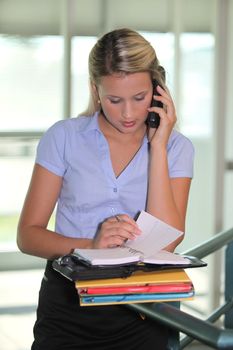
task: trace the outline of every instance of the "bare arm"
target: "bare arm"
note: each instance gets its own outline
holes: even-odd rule
[[[188,198],[189,191],[191,180],[190,178],[175,178],[171,179],[168,174],[166,154],[162,154],[162,152],[157,152],[157,155],[151,157],[149,177],[148,199],[147,204],[147,210],[152,214],[156,216],[167,223],[173,226],[182,231],[184,231],[185,227],[185,220]]]
[[[169,176],[167,156],[167,143],[171,132],[176,121],[175,109],[170,95],[160,88],[161,100],[166,107],[166,110],[155,110],[160,113],[161,121],[158,130],[154,133],[152,129],[149,136],[151,140],[149,172],[149,182],[147,204],[147,210],[148,212],[174,227],[184,232],[185,228],[185,220],[190,186],[191,182],[191,178],[177,178],[171,179]],[[182,237],[167,247],[167,250],[173,251],[178,244],[182,241],[183,237]]]
[[[160,181],[150,181],[149,185],[147,210],[148,212],[174,227],[184,232],[185,230],[185,221],[188,199],[189,191],[191,182],[191,178],[177,178],[171,179],[167,176],[165,171],[163,175],[159,177]],[[177,245],[183,240],[184,236],[181,237],[166,248],[166,249],[173,252]],[[157,172],[151,169],[151,173]],[[157,195],[153,195],[154,192]]]
[[[47,225],[54,208],[61,189],[62,182],[62,178],[50,172],[39,165],[35,165],[29,189],[25,201],[18,225],[17,242],[19,248],[22,252],[48,259],[53,259],[56,257],[70,253],[72,249],[79,247],[82,248],[89,248],[92,244],[92,240],[86,239],[78,239],[66,237],[47,229]]]

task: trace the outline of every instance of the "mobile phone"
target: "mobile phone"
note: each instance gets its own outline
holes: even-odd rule
[[[147,122],[148,126],[152,128],[158,128],[158,127],[160,123],[160,117],[158,113],[154,112],[150,112],[148,113]],[[156,101],[153,97],[155,95],[159,95],[159,93],[157,91],[157,86],[159,85],[156,79],[152,80],[153,90],[152,99],[151,103],[151,107],[158,107],[163,108],[163,106],[162,102],[158,101]]]

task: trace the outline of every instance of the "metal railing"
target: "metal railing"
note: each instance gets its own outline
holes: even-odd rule
[[[226,246],[227,248],[225,254],[225,303],[213,311],[213,312],[206,320],[202,320],[178,309],[174,306],[164,303],[142,304],[129,304],[128,307],[138,312],[143,313],[148,317],[163,324],[168,327],[177,332],[181,332],[188,335],[177,344],[169,348],[172,349],[182,349],[190,343],[194,339],[215,349],[233,349],[233,275],[232,271],[233,267],[233,228],[220,233],[205,241],[204,243],[182,253],[202,259]],[[212,324],[214,322],[219,319],[222,315],[225,315],[224,324],[224,329],[218,327]]]

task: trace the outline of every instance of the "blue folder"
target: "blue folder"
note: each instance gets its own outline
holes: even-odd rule
[[[150,302],[157,301],[178,300],[186,298],[192,298],[194,295],[194,291],[190,291],[192,292],[182,293],[167,293],[157,294],[159,293],[151,294],[131,294],[115,295],[85,296],[80,297],[80,300],[81,304],[85,304],[110,303],[120,303],[141,302],[145,301]]]

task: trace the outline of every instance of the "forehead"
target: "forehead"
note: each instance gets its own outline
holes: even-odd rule
[[[98,87],[100,92],[111,95],[121,95],[121,94],[126,92],[130,93],[135,94],[141,91],[147,90],[151,85],[151,81],[150,74],[147,72],[137,72],[139,73],[125,74],[114,74],[106,76],[103,76],[100,81],[100,83]]]

